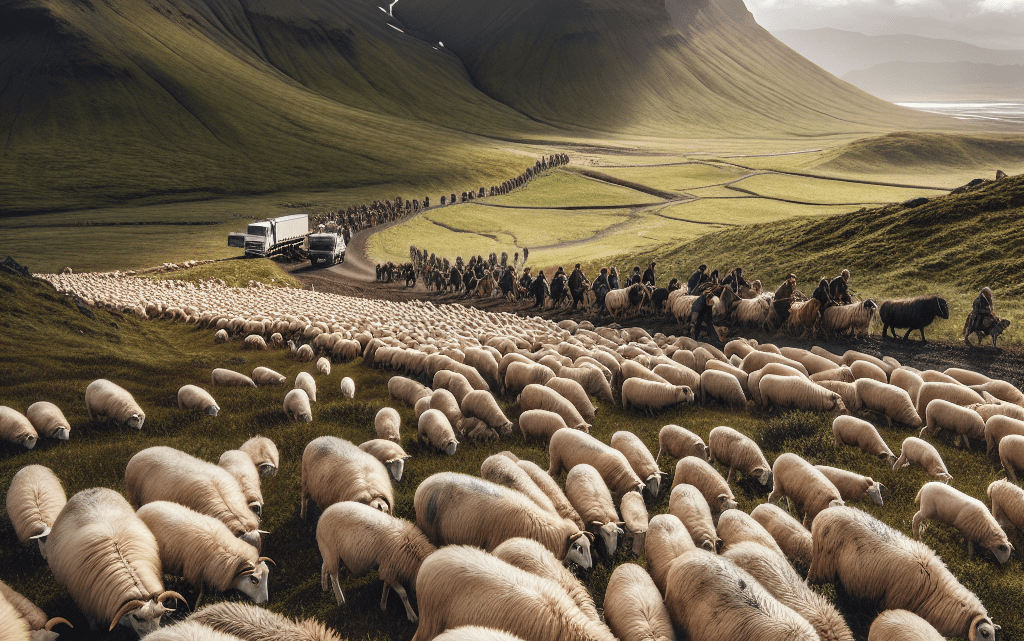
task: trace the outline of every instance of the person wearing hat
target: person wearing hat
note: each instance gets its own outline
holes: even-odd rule
[[[707,264],[701,264],[696,271],[692,274],[687,283],[687,290],[689,295],[696,295],[701,289],[704,283],[709,281],[710,277],[707,273]]]
[[[579,263],[577,263],[573,271],[568,278],[568,286],[573,299],[572,309],[575,310],[582,299],[585,290],[587,278],[583,272]]]
[[[550,286],[550,295],[555,306],[560,305],[569,294],[568,290],[567,277],[562,267],[558,267],[556,272],[552,279]]]
[[[709,343],[716,344],[720,342],[713,326],[713,302],[714,296],[712,290],[708,289],[694,301],[691,308],[691,319],[694,325],[694,332],[693,336],[695,340],[699,340],[702,331],[706,331]]]
[[[788,319],[796,288],[797,279],[795,274],[790,273],[785,281],[779,287],[775,292],[773,305],[775,312],[779,319],[778,324],[780,327]]]
[[[992,290],[986,286],[980,292],[972,304],[972,311],[968,334],[979,331],[987,333],[999,320],[994,311],[994,304]]]
[[[850,270],[844,269],[839,276],[833,279],[830,283],[830,297],[835,305],[849,305],[852,301],[849,293],[848,282],[850,278]]]
[[[640,282],[651,286],[652,287],[656,286],[655,282],[656,278],[655,273],[656,262],[652,261],[644,272]]]

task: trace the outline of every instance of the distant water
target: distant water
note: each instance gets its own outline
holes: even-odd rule
[[[1010,101],[1000,102],[905,102],[895,103],[901,106],[928,112],[949,116],[962,120],[989,120],[1024,125],[1024,102]]]

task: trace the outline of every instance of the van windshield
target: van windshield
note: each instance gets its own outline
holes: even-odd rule
[[[247,229],[247,234],[250,235],[262,236],[263,237],[267,236],[267,227],[260,225],[249,225]]]

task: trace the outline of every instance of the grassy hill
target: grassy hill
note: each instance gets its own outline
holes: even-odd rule
[[[986,173],[994,173],[996,169],[1003,168],[1012,173],[1012,167],[1024,165],[1024,138],[1017,136],[988,136],[909,132],[896,132],[881,136],[865,138],[837,148],[814,162],[814,170],[853,173],[879,173],[887,170],[895,173],[919,171],[948,171],[962,169],[984,169]]]

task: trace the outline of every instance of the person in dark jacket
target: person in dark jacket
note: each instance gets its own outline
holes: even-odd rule
[[[508,297],[510,293],[514,290],[515,280],[514,272],[512,266],[507,266],[504,271],[498,283],[500,289],[503,297]]]
[[[628,287],[641,281],[641,274],[639,266],[635,266],[629,277],[626,282],[625,286]]]
[[[586,277],[581,268],[581,264],[576,264],[574,269],[568,279],[568,286],[573,299],[572,309],[576,309],[579,303],[581,302],[585,287]]]
[[[551,281],[550,290],[550,294],[554,305],[557,306],[561,304],[569,294],[568,290],[567,277],[562,267],[559,267]]]
[[[740,288],[744,286],[749,287],[749,283],[743,278],[743,268],[738,266],[727,275],[723,282],[723,285],[728,286],[736,293],[739,293]]]
[[[600,275],[592,282],[591,289],[596,295],[597,299],[597,303],[600,308],[604,308],[604,300],[606,295],[611,288],[609,283],[608,270],[607,268],[601,268]]]
[[[519,283],[520,287],[529,292],[531,291],[531,287],[533,280],[530,267],[525,267],[523,274],[520,278]]]
[[[989,287],[985,287],[980,292],[973,302],[972,306],[971,321],[969,328],[968,333],[979,331],[983,331],[987,332],[999,320],[994,311],[994,303],[992,291]]]
[[[687,293],[690,295],[696,295],[701,289],[704,284],[710,281],[710,277],[707,272],[707,264],[701,264],[695,272],[691,276],[687,282]]]
[[[778,317],[780,326],[787,320],[790,314],[790,309],[796,289],[797,279],[795,274],[790,273],[786,280],[780,286],[775,292],[773,306]]]
[[[652,287],[656,287],[656,277],[655,272],[656,262],[651,262],[646,269],[643,274],[641,280],[642,283],[649,285]]]
[[[821,303],[820,312],[824,312],[824,310],[831,306],[834,306],[834,303],[830,296],[829,280],[823,277],[812,294],[812,298],[817,300]]]
[[[530,291],[534,296],[536,301],[533,307],[543,309],[546,299],[550,292],[550,290],[545,276],[543,271],[540,271],[538,276],[531,285]]]
[[[691,318],[694,325],[694,339],[698,340],[702,331],[706,332],[710,343],[718,343],[719,341],[712,322],[713,316],[713,293],[709,290],[707,290],[693,302],[691,309]]]
[[[708,282],[712,289],[717,288],[721,281],[719,271],[716,269],[709,274],[709,278]]]
[[[614,290],[620,288],[619,274],[616,267],[612,266],[609,271],[607,282],[610,289]]]
[[[848,284],[850,274],[849,270],[844,269],[839,276],[833,279],[830,284],[830,297],[835,305],[849,305],[852,301],[849,293]]]

